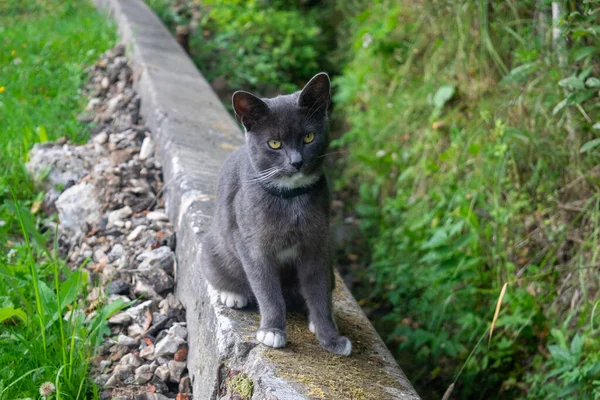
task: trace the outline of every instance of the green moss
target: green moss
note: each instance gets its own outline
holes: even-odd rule
[[[240,396],[244,400],[250,400],[253,393],[254,383],[246,374],[240,373],[229,379],[227,386],[227,390],[229,394],[236,394]]]
[[[395,398],[383,388],[393,388],[402,390],[402,386],[398,379],[384,370],[385,362],[375,347],[373,329],[363,315],[337,309],[336,320],[341,333],[349,337],[353,345],[352,355],[348,357],[333,355],[322,348],[313,334],[308,330],[306,317],[298,314],[289,315],[287,325],[287,335],[288,343],[284,349],[265,349],[264,354],[276,367],[277,375],[296,382],[305,387],[305,392],[310,398],[321,399],[382,400]],[[333,297],[338,305],[347,299],[342,291],[342,282],[338,279]]]

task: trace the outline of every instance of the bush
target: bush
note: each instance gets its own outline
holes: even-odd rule
[[[337,5],[350,23],[352,57],[336,81],[336,109],[342,111],[351,128],[334,144],[348,148],[345,172],[336,184],[338,189],[351,189],[359,182],[357,211],[372,248],[369,274],[376,283],[371,299],[383,302],[390,310],[378,325],[398,354],[412,354],[418,367],[408,373],[419,387],[438,385],[440,395],[465,364],[455,394],[461,397],[515,397],[530,388],[542,398],[549,398],[556,387],[569,387],[570,393],[582,397],[593,392],[598,376],[597,356],[585,357],[592,346],[591,315],[599,281],[593,272],[599,248],[597,173],[589,173],[600,161],[593,126],[600,121],[596,79],[600,74],[597,18],[591,5],[568,8],[562,27],[571,48],[563,54],[552,50],[536,28],[533,11],[537,2],[404,1],[381,1]],[[509,283],[489,349],[485,345],[498,295],[505,282]],[[556,344],[558,334],[577,343],[574,352]],[[568,65],[560,67],[559,57],[567,57]]]

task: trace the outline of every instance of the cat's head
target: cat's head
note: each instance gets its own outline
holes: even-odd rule
[[[246,129],[246,140],[257,181],[291,189],[310,185],[318,180],[322,173],[321,169],[328,143],[327,111],[330,101],[330,81],[327,73],[319,73],[312,78],[300,92],[268,99],[263,99],[244,91],[235,92],[232,100],[236,118]]]

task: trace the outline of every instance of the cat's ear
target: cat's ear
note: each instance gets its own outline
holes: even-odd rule
[[[246,91],[237,91],[233,94],[232,103],[236,118],[239,122],[245,126],[247,130],[250,130],[252,125],[264,118],[270,111],[268,105],[262,100],[256,96]]]
[[[305,109],[313,115],[321,113],[326,113],[330,100],[330,80],[327,73],[322,72],[314,76],[305,86],[301,92],[298,101],[299,108]]]

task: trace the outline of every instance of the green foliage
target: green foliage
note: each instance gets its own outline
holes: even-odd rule
[[[330,38],[320,27],[328,16],[325,8],[304,8],[286,5],[286,2],[269,2],[257,0],[211,0],[202,2],[201,17],[198,28],[193,30],[189,41],[193,59],[210,82],[217,78],[225,79],[227,86],[236,89],[255,90],[263,94],[288,92],[296,90],[316,73],[327,68],[325,64]],[[158,13],[166,24],[172,29],[177,25],[188,23],[190,12],[183,7],[174,7],[170,0],[148,0],[149,5]]]
[[[296,90],[297,84],[305,82],[323,67],[318,60],[323,58],[324,46],[318,41],[321,33],[314,11],[286,10],[262,1],[222,0],[211,0],[203,3],[209,8],[201,22],[202,33],[193,38],[192,44],[197,43],[195,61],[206,72],[209,79],[219,76],[226,77],[231,87],[262,90],[275,90],[289,91]],[[210,32],[209,40],[202,36],[204,31]]]
[[[547,337],[548,330],[559,325],[557,332],[588,342],[593,336],[589,317],[599,280],[590,271],[600,250],[598,232],[589,225],[597,216],[597,177],[588,171],[600,163],[596,125],[600,119],[597,82],[600,72],[598,60],[598,10],[589,3],[572,12],[561,23],[565,36],[570,36],[569,63],[563,72],[557,61],[558,55],[538,33],[531,13],[537,2],[438,1],[406,2],[380,0],[373,2],[350,2],[336,5],[350,25],[352,55],[341,76],[335,78],[336,110],[343,110],[350,129],[333,144],[348,149],[344,175],[336,182],[336,189],[352,189],[359,182],[357,213],[372,249],[368,278],[377,284],[370,290],[373,301],[382,301],[389,309],[378,327],[397,348],[400,359],[409,353],[414,359],[409,375],[419,387],[436,387],[440,395],[457,376],[457,372],[466,362],[454,393],[461,398],[476,396],[486,398],[517,396],[529,387],[542,398],[550,398],[550,387],[570,388],[572,394],[592,393],[600,376],[596,370],[597,356],[558,357],[557,347],[549,347],[549,358],[538,352],[538,343],[553,345],[556,336]],[[490,348],[475,345],[489,329],[500,287],[510,281]],[[572,298],[574,289],[586,293],[573,312],[564,305],[566,295]],[[584,182],[580,191],[562,189],[573,181]],[[567,215],[559,208],[568,202],[579,205]],[[568,129],[576,131],[577,143],[568,142]],[[560,325],[570,311],[569,324]]]
[[[85,129],[75,118],[81,108],[81,90],[85,77],[85,68],[113,43],[113,36],[107,24],[87,2],[51,0],[41,1],[7,1],[0,2],[0,268],[0,399],[39,398],[39,385],[48,381],[55,385],[57,391],[48,398],[66,399],[91,398],[97,395],[87,373],[94,349],[108,329],[106,321],[110,313],[123,306],[118,303],[99,309],[96,315],[86,318],[80,296],[88,290],[88,276],[81,270],[72,271],[47,247],[48,233],[45,228],[50,223],[29,211],[34,202],[43,198],[29,178],[24,165],[27,153],[33,144],[63,137],[79,141],[85,134]],[[69,309],[68,318],[62,319]]]

